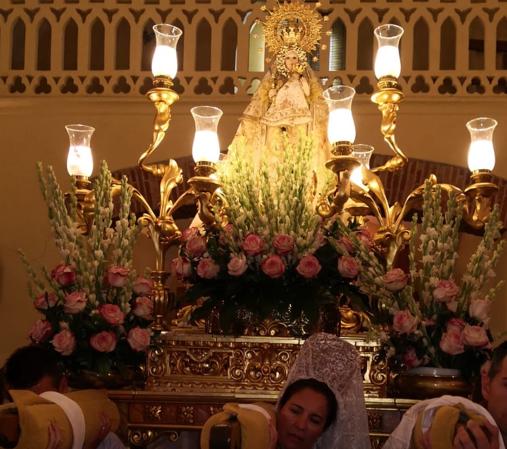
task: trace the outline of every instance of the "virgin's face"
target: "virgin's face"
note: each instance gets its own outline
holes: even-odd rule
[[[298,64],[298,57],[295,51],[288,51],[285,58],[285,63],[287,67],[291,72],[295,69],[297,64]]]
[[[278,414],[277,426],[278,438],[278,442],[282,449],[311,449],[324,430],[328,412],[328,406],[325,396],[309,388],[306,388],[293,394],[281,409]]]

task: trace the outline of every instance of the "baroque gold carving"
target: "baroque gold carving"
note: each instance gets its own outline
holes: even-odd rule
[[[129,429],[128,433],[128,437],[129,443],[135,446],[143,447],[153,441],[157,435],[157,432],[152,430],[138,429]]]
[[[170,430],[164,430],[142,429],[129,429],[128,434],[128,438],[129,444],[138,447],[144,447],[154,441],[163,434],[170,442],[176,442],[179,438],[180,434],[178,431]]]
[[[161,421],[162,417],[162,406],[160,405],[157,405],[153,406],[149,406],[147,407],[147,411],[148,417],[152,420]]]
[[[148,376],[163,376],[165,373],[165,363],[164,365],[165,348],[162,346],[155,346],[149,349],[148,356]]]
[[[194,424],[194,407],[192,406],[185,406],[181,407],[180,412],[182,418],[185,424],[189,424],[190,425]]]
[[[228,337],[205,334],[179,334],[175,332],[170,335],[160,337],[158,343],[148,356],[148,377],[146,387],[150,391],[194,392],[199,394],[214,393],[254,392],[258,391],[277,395],[285,383],[289,371],[304,341],[298,339],[274,337]],[[360,353],[364,383],[365,397],[378,397],[383,394],[387,380],[387,367],[384,361],[376,355],[379,345],[375,342],[367,342],[364,337],[356,336],[344,337],[354,345]]]

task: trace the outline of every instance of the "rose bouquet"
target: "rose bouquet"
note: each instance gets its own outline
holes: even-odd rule
[[[22,255],[29,275],[29,289],[35,309],[43,316],[35,322],[30,332],[32,343],[48,346],[60,354],[63,362],[70,370],[77,371],[84,369],[104,374],[127,365],[136,365],[143,360],[145,351],[150,343],[150,324],[153,312],[153,305],[151,297],[152,280],[137,276],[132,267],[132,256],[133,246],[138,232],[135,217],[129,214],[132,191],[125,178],[115,188],[119,198],[119,216],[113,221],[113,207],[112,180],[107,165],[103,162],[99,175],[94,184],[95,202],[92,222],[88,234],[82,233],[80,212],[77,207],[75,191],[65,197],[60,189],[51,166],[45,170],[39,165],[39,175],[43,195],[48,207],[50,222],[62,262],[51,271],[42,270],[42,276],[38,275]]]
[[[450,194],[445,208],[442,207],[441,189],[427,181],[424,190],[422,218],[420,223],[415,215],[412,224],[408,255],[408,271],[401,267],[386,268],[383,258],[360,240],[351,235],[353,246],[351,257],[355,257],[361,267],[356,285],[367,295],[375,312],[374,317],[379,325],[380,334],[391,368],[396,371],[422,366],[427,366],[462,369],[466,367],[465,374],[472,375],[477,372],[491,346],[492,337],[489,328],[491,304],[500,283],[493,283],[494,271],[503,247],[500,237],[501,224],[498,211],[494,209],[486,225],[483,238],[470,258],[463,275],[457,275],[456,264],[458,259],[459,233],[462,207],[455,194]],[[342,232],[349,233],[347,228],[341,224]]]
[[[238,323],[238,317],[242,316],[249,320],[261,320],[268,317],[287,321],[302,320],[308,323],[310,330],[317,320],[321,306],[328,303],[335,304],[340,293],[354,296],[354,288],[349,285],[349,280],[357,275],[356,267],[344,264],[339,271],[339,256],[327,241],[327,234],[314,210],[317,197],[311,166],[312,141],[301,139],[297,144],[284,141],[276,165],[265,159],[256,166],[252,155],[242,151],[241,145],[230,150],[227,160],[220,166],[220,177],[227,202],[225,209],[216,210],[217,220],[221,224],[216,230],[208,231],[191,228],[184,232],[179,257],[173,261],[174,273],[186,282],[188,299],[194,301],[200,298],[206,299],[194,313],[194,319],[209,317],[213,310],[218,310],[222,329],[241,334],[241,328],[230,329],[233,323]]]

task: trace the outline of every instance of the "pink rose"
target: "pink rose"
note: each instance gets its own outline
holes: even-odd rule
[[[171,262],[171,270],[174,275],[179,279],[184,279],[190,277],[192,270],[191,264],[188,258],[184,257],[175,257]]]
[[[417,354],[414,348],[409,348],[405,353],[403,356],[403,361],[408,370],[419,366],[420,366],[422,362],[417,356]]]
[[[343,236],[338,240],[338,244],[341,245],[348,254],[352,254],[354,251],[354,247],[352,242],[351,239],[345,236]]]
[[[436,287],[433,291],[433,296],[436,301],[444,303],[453,303],[456,297],[459,292],[458,286],[451,280],[439,280]]]
[[[302,276],[307,279],[315,278],[321,270],[321,265],[316,257],[312,255],[306,255],[300,260],[295,270]]]
[[[470,346],[483,348],[489,346],[490,342],[486,331],[484,327],[478,326],[473,326],[466,324],[463,333],[463,344]]]
[[[455,355],[460,354],[464,352],[463,333],[460,328],[456,326],[456,327],[447,328],[447,331],[443,333],[439,345],[442,351],[451,355]]]
[[[199,233],[198,228],[196,227],[192,227],[185,229],[182,233],[181,240],[184,244],[185,243],[191,238],[198,235]]]
[[[86,308],[87,300],[86,293],[82,291],[75,291],[70,293],[65,296],[64,309],[65,313],[76,314],[81,312]]]
[[[406,285],[408,281],[408,276],[403,270],[399,268],[394,268],[396,269],[389,270],[382,278],[385,288],[390,291],[395,292],[403,289]]]
[[[139,277],[134,281],[133,286],[133,291],[138,295],[143,296],[151,294],[153,287],[154,283],[152,279],[150,279],[142,277]]]
[[[277,255],[270,255],[262,261],[261,265],[261,269],[265,274],[271,278],[279,278],[284,275],[285,269],[285,265],[281,257]]]
[[[106,322],[113,325],[118,325],[123,324],[125,316],[118,305],[112,304],[104,304],[99,308],[99,312]]]
[[[29,333],[29,336],[33,342],[38,344],[46,340],[51,336],[52,332],[52,327],[50,323],[46,320],[38,319],[33,325]]]
[[[140,296],[135,299],[135,304],[133,314],[139,317],[148,320],[153,320],[153,311],[154,307],[153,300],[149,297],[144,296]]]
[[[55,306],[57,302],[57,298],[55,294],[56,293],[50,292],[52,293],[45,292],[35,298],[34,303],[35,308],[39,309],[40,310],[46,310]]]
[[[458,318],[452,318],[447,322],[446,329],[449,332],[456,332],[461,333],[463,330],[466,324],[462,319]]]
[[[338,261],[338,270],[342,277],[352,279],[356,277],[359,273],[359,265],[355,258],[351,256],[341,256]]]
[[[76,278],[76,274],[74,268],[74,267],[64,264],[60,264],[52,270],[51,275],[52,279],[53,279],[60,285],[64,287],[69,286],[75,283]]]
[[[117,339],[115,333],[111,331],[102,331],[90,337],[90,344],[92,348],[99,352],[108,353],[114,351],[117,343]]]
[[[417,326],[417,319],[407,310],[402,310],[400,311],[396,311],[393,318],[393,328],[397,333],[402,334],[409,334],[415,331]]]
[[[107,274],[107,281],[110,286],[120,288],[125,286],[128,280],[128,276],[130,271],[128,268],[116,266],[113,266],[108,269]]]
[[[76,344],[76,340],[74,335],[71,331],[67,329],[63,329],[55,335],[51,341],[56,351],[60,353],[64,356],[68,356],[75,350]]]
[[[195,235],[190,237],[185,246],[188,255],[193,258],[199,257],[203,255],[207,248],[205,239],[199,235]]]
[[[134,327],[128,332],[127,340],[132,349],[136,351],[144,351],[149,347],[150,341],[151,333],[149,329],[145,329],[138,327]]]
[[[219,265],[215,263],[213,259],[209,258],[204,258],[199,261],[197,268],[197,273],[199,277],[206,279],[211,279],[215,278],[218,274],[220,270]]]
[[[222,231],[219,236],[219,243],[224,246],[227,245],[228,240],[232,238],[234,229],[231,223],[229,223],[222,228]]]
[[[243,242],[242,247],[246,254],[250,256],[253,256],[261,253],[264,247],[264,243],[262,239],[258,235],[254,234],[248,234],[245,238]]]
[[[283,255],[289,254],[294,248],[294,239],[292,236],[285,234],[277,234],[273,240],[272,244],[278,254]]]
[[[474,318],[486,324],[488,324],[490,317],[491,301],[484,299],[475,299],[470,302],[469,311],[470,317]]]
[[[230,260],[227,266],[228,272],[231,276],[240,276],[247,270],[248,266],[245,255],[243,253],[238,255],[233,255]]]

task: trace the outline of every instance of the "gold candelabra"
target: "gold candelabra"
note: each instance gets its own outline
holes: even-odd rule
[[[329,118],[328,137],[333,146],[333,156],[325,165],[336,174],[336,186],[326,194],[317,207],[317,213],[327,220],[339,214],[359,216],[374,215],[381,225],[374,238],[384,250],[388,266],[392,266],[398,253],[410,237],[410,232],[402,222],[411,210],[420,208],[422,202],[423,186],[419,186],[410,193],[402,205],[398,203],[390,204],[381,179],[377,174],[385,171],[394,172],[404,167],[409,160],[396,143],[395,135],[397,115],[403,95],[397,79],[400,73],[401,67],[398,45],[403,32],[402,28],[396,25],[389,24],[378,27],[375,31],[378,47],[375,63],[375,73],[378,80],[377,89],[370,99],[377,105],[382,117],[380,129],[385,141],[395,155],[383,165],[369,169],[369,155],[365,164],[359,164],[359,152],[354,151],[355,128],[351,110],[352,99],[356,91],[349,86],[333,86],[323,93],[329,107]],[[491,212],[498,187],[492,181],[492,170],[494,166],[494,152],[492,142],[492,135],[497,122],[488,118],[478,118],[468,122],[467,127],[471,135],[471,143],[469,151],[469,167],[472,172],[469,185],[463,190],[449,184],[439,184],[445,192],[458,194],[458,201],[462,204],[464,221],[472,230],[482,230]],[[435,186],[438,182],[435,175],[431,175],[430,180]],[[353,183],[354,174],[358,175]]]
[[[374,238],[385,251],[388,266],[394,264],[397,255],[411,235],[402,222],[409,211],[421,207],[423,187],[418,187],[408,195],[403,204],[389,202],[379,173],[397,171],[405,166],[408,159],[395,141],[397,113],[404,95],[398,82],[401,66],[398,44],[404,29],[396,25],[379,26],[375,31],[378,42],[375,71],[378,81],[376,92],[370,97],[382,114],[380,129],[385,141],[395,155],[383,165],[370,170],[368,161],[373,149],[364,145],[355,145],[355,128],[351,108],[355,90],[347,86],[332,86],[323,93],[329,107],[328,138],[332,145],[332,156],[325,165],[336,174],[336,184],[317,205],[317,213],[328,221],[340,216],[357,216],[374,215],[381,225]],[[194,176],[188,180],[189,188],[173,202],[172,192],[183,180],[182,172],[174,159],[164,163],[151,164],[146,161],[157,150],[169,127],[172,106],[179,98],[172,88],[177,67],[176,46],[182,31],[168,23],[154,26],[157,43],[152,63],[154,85],[147,95],[156,110],[151,143],[138,160],[139,168],[159,179],[160,207],[157,213],[138,190],[134,188],[134,197],[143,206],[144,212],[139,221],[153,242],[156,255],[155,268],[152,273],[155,316],[153,329],[159,331],[166,329],[165,319],[171,296],[166,286],[169,272],[166,266],[166,255],[169,249],[180,241],[181,233],[174,219],[174,214],[181,206],[196,202],[199,219],[208,230],[217,226],[213,207],[225,203],[216,174],[216,166],[220,153],[217,134],[217,126],[222,113],[217,107],[201,106],[192,109],[196,130],[192,153],[195,161]],[[491,137],[497,121],[487,118],[478,118],[466,123],[471,135],[469,154],[469,166],[472,172],[470,185],[463,190],[448,184],[438,184],[447,192],[455,192],[463,206],[465,222],[476,231],[482,229],[491,212],[497,187],[492,181],[491,173],[494,166],[494,152]],[[71,142],[68,161],[69,174],[74,175],[79,217],[83,233],[89,229],[94,205],[94,196],[89,179],[92,166],[89,140],[94,129],[83,125],[69,125],[67,129]],[[437,178],[431,174],[430,179],[436,186]],[[113,180],[113,189],[119,182]]]

